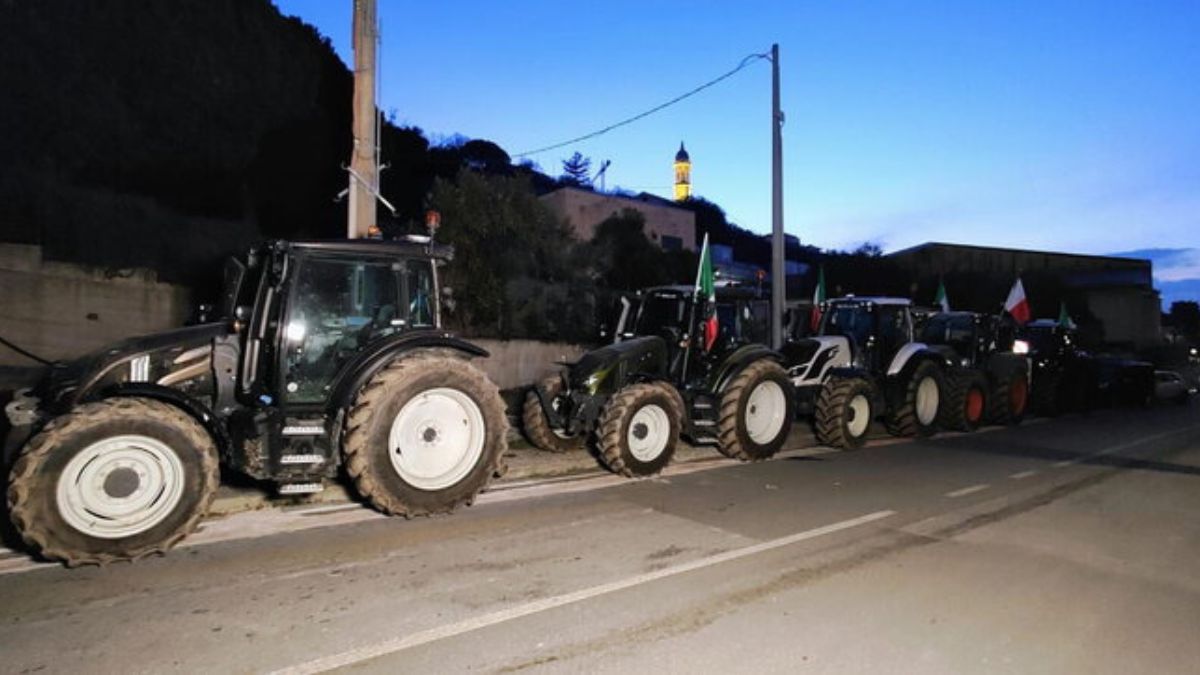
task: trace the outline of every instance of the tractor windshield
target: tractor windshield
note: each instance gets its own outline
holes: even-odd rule
[[[681,331],[685,320],[684,313],[686,304],[678,295],[650,295],[644,299],[638,313],[634,329],[635,334],[639,336],[659,335],[665,332],[676,332]]]
[[[873,330],[871,313],[867,312],[867,307],[857,303],[843,303],[830,306],[822,316],[819,332],[820,336],[842,336],[850,338],[852,343],[859,345],[865,345]]]

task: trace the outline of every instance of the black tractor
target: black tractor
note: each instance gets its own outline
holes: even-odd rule
[[[277,485],[281,495],[312,494],[344,470],[363,497],[383,513],[409,516],[445,512],[470,502],[499,470],[506,444],[507,422],[497,387],[469,361],[487,352],[440,329],[438,267],[452,257],[451,249],[414,238],[408,241],[272,242],[253,249],[244,261],[232,260],[226,270],[226,291],[218,319],[174,331],[126,340],[74,361],[54,364],[41,384],[21,392],[7,408],[14,438],[25,441],[11,471],[7,497],[12,520],[25,542],[45,557],[74,565],[138,558],[167,550],[195,528],[218,489],[219,465]]]
[[[781,355],[752,340],[767,338],[767,307],[752,289],[725,286],[716,288],[717,335],[706,337],[703,325],[709,306],[703,299],[695,300],[692,287],[672,286],[647,289],[626,300],[613,332],[614,343],[587,353],[557,376],[537,385],[528,395],[523,412],[524,429],[531,442],[541,449],[558,452],[581,448],[593,440],[600,459],[613,471],[629,477],[655,475],[670,462],[681,434],[698,443],[715,443],[724,455],[746,461],[770,458],[783,446],[792,425],[793,390],[780,361]]]
[[[921,330],[921,341],[942,353],[947,358],[946,391],[939,413],[941,427],[970,432],[984,423],[1007,425],[1019,424],[1027,412],[1030,388],[1030,364],[1027,355],[1028,345],[1015,339],[1016,325],[1010,320],[1000,316],[959,311],[936,313],[926,319]]]
[[[817,441],[842,450],[860,447],[865,441],[871,421],[881,415],[891,435],[923,437],[935,434],[948,362],[939,351],[914,339],[914,322],[911,301],[898,298],[849,296],[824,302],[817,335],[785,344],[783,351],[787,370],[796,389],[800,413],[812,413]]]
[[[1068,412],[1082,412],[1094,407],[1100,387],[1100,365],[1093,355],[1081,347],[1076,331],[1053,320],[1039,319],[1028,323],[1021,327],[1017,338],[1027,346],[1032,365],[1031,408],[1036,415],[1053,416]]]

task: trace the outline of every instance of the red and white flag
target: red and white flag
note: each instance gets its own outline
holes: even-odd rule
[[[1005,303],[1005,310],[1012,315],[1017,322],[1023,324],[1029,321],[1031,317],[1030,307],[1020,278],[1018,277],[1011,289]]]

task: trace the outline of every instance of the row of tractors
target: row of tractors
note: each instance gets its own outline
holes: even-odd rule
[[[904,298],[848,296],[823,303],[814,335],[787,340],[777,352],[756,341],[767,335],[766,303],[755,289],[730,285],[716,289],[716,337],[698,318],[714,311],[687,286],[655,287],[622,299],[610,344],[589,353],[528,392],[522,414],[525,437],[542,451],[563,452],[593,444],[597,455],[613,471],[628,476],[654,475],[669,463],[681,435],[698,444],[715,444],[724,455],[745,461],[767,459],[783,446],[795,417],[810,419],[817,442],[838,449],[860,448],[877,420],[892,436],[928,437],[940,429],[972,431],[984,424],[1015,425],[1031,411],[1046,415],[1095,406],[1106,366],[1120,381],[1109,389],[1127,402],[1149,402],[1153,394],[1153,369],[1149,364],[1119,363],[1094,358],[1075,346],[1071,331],[1051,320],[1019,325],[1010,317],[917,308]]]
[[[54,363],[36,386],[17,392],[5,410],[9,425],[3,459],[8,471],[7,510],[15,529],[32,553],[71,565],[102,564],[165,552],[194,530],[214,499],[222,468],[274,486],[282,496],[321,492],[331,479],[347,479],[364,500],[386,514],[409,516],[447,512],[471,502],[502,469],[509,431],[505,405],[496,385],[470,361],[487,352],[442,330],[439,270],[454,254],[428,237],[392,241],[270,242],[227,264],[224,299],[194,326],[123,341],[74,360]],[[592,445],[608,467],[627,476],[653,475],[669,464],[680,438],[716,445],[723,454],[744,461],[763,460],[780,451],[798,414],[811,416],[819,441],[838,448],[859,447],[877,418],[894,434],[925,437],[940,426],[968,430],[985,422],[1018,423],[1031,400],[1059,407],[1058,389],[1079,379],[1059,365],[1076,358],[1053,333],[1042,343],[1022,341],[1003,320],[960,312],[923,317],[906,300],[850,297],[826,303],[816,337],[792,340],[779,352],[765,346],[765,305],[750,288],[723,287],[713,301],[698,301],[691,287],[652,288],[623,301],[610,344],[590,352],[530,392],[522,411],[525,432],[536,446],[556,453]]]

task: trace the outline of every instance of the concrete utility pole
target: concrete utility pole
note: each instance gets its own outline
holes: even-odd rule
[[[354,66],[353,115],[353,133],[354,139],[350,164],[347,237],[351,239],[367,237],[377,223],[375,201],[378,190],[377,121],[375,94],[376,50],[378,34],[376,0],[354,0],[353,31]]]
[[[783,217],[782,164],[782,129],[784,117],[780,107],[780,65],[778,44],[773,44],[771,49],[772,75],[772,154],[773,174],[772,197],[772,282],[771,302],[772,348],[779,349],[783,343],[783,319],[786,290],[785,259],[785,245]]]

